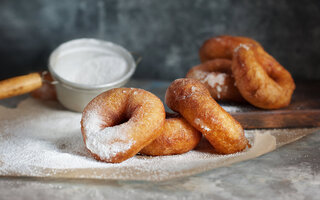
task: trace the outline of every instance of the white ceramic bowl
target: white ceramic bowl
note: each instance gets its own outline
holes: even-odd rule
[[[78,112],[82,112],[86,105],[95,97],[101,93],[105,91],[109,90],[113,88],[122,87],[130,78],[133,74],[136,68],[136,63],[132,55],[124,48],[120,46],[110,42],[94,39],[85,38],[79,39],[72,40],[62,44],[54,50],[50,56],[49,61],[49,71],[57,84],[55,85],[57,93],[57,97],[61,104],[70,110]],[[97,85],[88,85],[72,82],[69,81],[58,75],[55,70],[55,66],[60,56],[66,54],[75,53],[84,50],[88,51],[88,49],[94,51],[106,51],[106,53],[111,53],[117,56],[121,57],[126,61],[127,65],[127,70],[124,75],[114,82],[110,82],[105,84]]]

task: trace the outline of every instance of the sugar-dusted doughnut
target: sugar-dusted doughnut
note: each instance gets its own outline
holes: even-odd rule
[[[166,120],[164,124],[163,130],[160,136],[151,143],[142,149],[139,153],[146,155],[155,156],[172,155],[185,153],[195,148],[200,141],[202,134],[188,123],[182,116],[169,114],[167,112]]]
[[[95,159],[112,163],[119,163],[135,155],[144,147],[150,143],[160,135],[165,121],[165,112],[163,104],[160,99],[151,93],[141,89],[127,88],[116,88],[103,93],[94,98],[85,108],[82,114],[81,125],[81,130],[86,147]]]
[[[265,109],[278,109],[289,105],[291,100],[292,95],[295,88],[295,83],[289,72],[281,65],[259,45],[249,44],[241,44],[234,50],[233,59],[232,70],[237,87],[244,98],[254,106]]]
[[[244,100],[235,85],[234,77],[233,79],[231,68],[232,61],[227,59],[213,59],[215,60],[210,60],[194,67],[190,69],[185,78],[193,78],[198,80],[202,82],[208,89],[212,97],[216,100],[236,101],[240,102]]]
[[[234,49],[238,47],[241,44],[254,44],[258,46],[260,46],[260,44],[254,40],[246,37],[232,36],[224,35],[217,37],[211,38],[205,41],[201,47],[199,51],[199,55],[201,62],[206,62],[206,61],[218,58],[230,59],[231,60],[233,55]]]
[[[194,79],[185,78],[183,79],[178,79],[171,83],[166,92],[165,100],[168,107],[175,111],[180,113],[190,124],[202,133],[215,149],[218,153],[227,154],[238,152],[246,148],[248,142],[244,135],[244,131],[240,124],[229,114],[221,107],[217,103],[211,96],[206,87],[199,81]]]

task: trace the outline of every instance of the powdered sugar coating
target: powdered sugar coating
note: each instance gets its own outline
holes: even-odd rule
[[[234,53],[235,52],[239,51],[240,48],[244,48],[245,50],[249,50],[251,45],[250,44],[246,44],[240,43],[242,44],[238,44],[240,45],[238,46],[234,49]]]
[[[215,87],[217,85],[223,85],[227,76],[228,75],[224,73],[220,73],[212,72],[210,73],[199,70],[198,70],[194,72],[195,76],[195,78],[199,80],[203,83],[206,83],[212,87]]]
[[[232,73],[231,67],[232,65],[232,61],[227,59],[222,59],[218,58],[220,59],[215,59],[207,61],[191,68],[186,75],[186,78],[192,78],[198,80],[206,86],[210,93],[213,98],[223,101],[242,101],[243,99],[237,88],[234,85],[234,79]]]
[[[86,130],[86,145],[89,150],[93,153],[98,155],[102,159],[107,160],[115,156],[119,153],[126,151],[131,148],[131,147],[134,142],[131,138],[128,137],[127,128],[128,124],[122,124],[115,126],[102,128],[104,124],[103,120],[96,110],[91,110],[93,111],[89,111],[83,121],[85,132]]]
[[[210,72],[210,73],[199,70],[193,72],[196,79],[200,80],[202,83],[206,83],[207,84],[211,87],[216,89],[218,99],[220,99],[220,95],[222,91],[223,90],[227,90],[227,85],[225,85],[225,80],[228,75],[224,73],[222,73]]]
[[[194,86],[192,86],[191,89],[193,93],[197,91],[197,88]]]
[[[245,138],[243,129],[239,123],[224,110],[219,105],[211,96],[208,89],[200,81],[188,78],[174,80],[166,91],[166,105],[173,110],[180,113],[184,118],[198,130],[203,133],[207,140],[215,147],[217,151],[225,154],[237,152],[243,150],[247,144],[247,139]],[[191,87],[193,86],[199,88],[199,92],[192,94]],[[185,101],[181,96],[192,95]]]
[[[200,127],[206,131],[211,131],[211,129],[202,122],[201,119],[197,118],[194,120],[195,125],[196,124],[201,126]]]
[[[116,163],[121,162],[135,155],[145,146],[157,137],[159,136],[163,124],[165,120],[165,116],[164,107],[160,99],[152,94],[144,90],[135,88],[116,88],[101,94],[95,98],[88,104],[84,110],[81,121],[83,137],[87,148],[96,159],[107,162]]]
[[[213,73],[208,74],[205,80],[203,81],[206,81],[211,87],[215,87],[217,85],[223,85],[225,81],[225,79],[227,75],[224,73],[217,73],[211,72]]]

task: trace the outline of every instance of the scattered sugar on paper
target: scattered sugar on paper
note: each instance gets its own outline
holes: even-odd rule
[[[228,112],[232,113],[237,112],[249,112],[257,109],[255,108],[250,105],[243,104],[231,103],[222,102],[221,104],[220,102],[220,106],[225,110]]]
[[[21,103],[16,109],[11,109],[0,106],[0,175],[17,174],[22,174],[28,176],[50,176],[55,174],[55,170],[72,170],[83,169],[92,170],[90,175],[86,175],[92,178],[110,178],[123,179],[132,178],[156,180],[168,178],[170,176],[188,173],[195,170],[199,172],[209,169],[208,166],[214,163],[225,162],[240,155],[245,155],[246,152],[228,155],[220,155],[212,153],[212,146],[205,151],[195,150],[182,155],[154,157],[142,156],[138,155],[119,164],[111,164],[97,161],[91,157],[85,148],[80,129],[80,124],[81,114],[63,110],[63,108],[55,103],[43,103],[29,98]],[[101,169],[108,170],[109,173],[96,174],[94,169]],[[101,123],[100,119],[94,118],[90,124]],[[86,177],[80,173],[77,177]],[[47,169],[45,170],[34,170],[37,169]],[[203,148],[202,144],[198,147]]]

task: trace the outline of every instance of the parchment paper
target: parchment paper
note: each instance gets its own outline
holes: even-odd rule
[[[158,181],[181,177],[199,173],[219,167],[254,158],[272,151],[281,146],[299,139],[304,136],[317,131],[320,128],[302,129],[294,129],[254,130],[246,131],[246,135],[250,141],[252,147],[242,152],[229,155],[218,155],[206,140],[203,139],[196,149],[185,154],[170,156],[151,157],[138,155],[120,164],[111,164],[95,161],[86,151],[83,142],[80,130],[80,124],[81,114],[68,111],[63,108],[56,102],[42,102],[29,98],[19,104],[17,108],[7,108],[0,105],[0,176],[21,176],[44,177],[75,178],[106,179],[129,180],[147,180]]]

